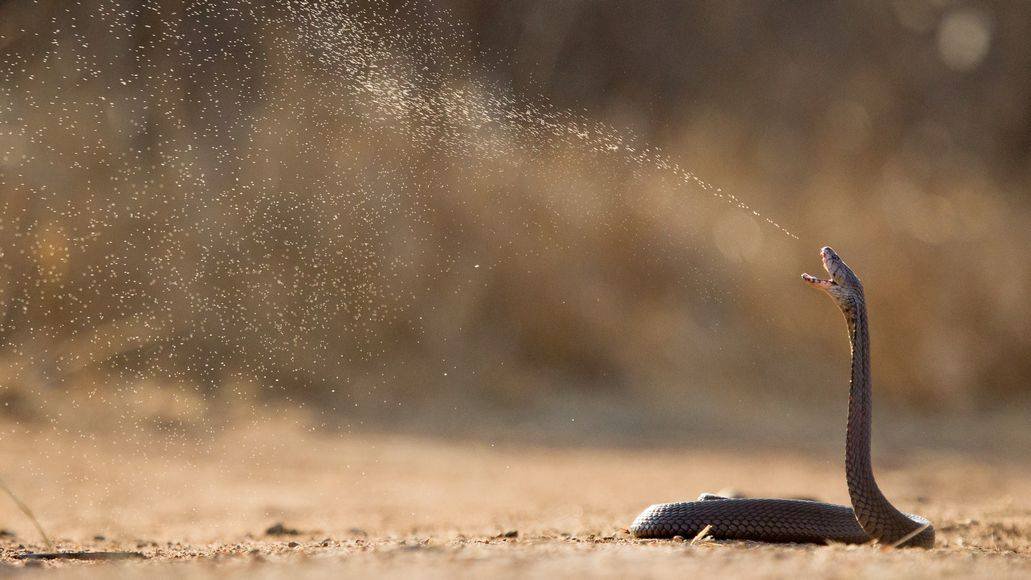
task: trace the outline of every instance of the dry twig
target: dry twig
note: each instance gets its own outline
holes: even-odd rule
[[[2,479],[0,479],[0,487],[14,502],[22,512],[33,524],[42,537],[45,544],[48,550],[53,550],[53,545],[51,541],[30,508],[15,495]]]

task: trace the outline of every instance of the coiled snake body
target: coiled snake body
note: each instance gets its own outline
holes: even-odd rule
[[[851,376],[847,426],[845,468],[851,507],[813,501],[785,499],[731,499],[703,493],[697,501],[653,505],[644,510],[630,526],[631,535],[640,538],[693,537],[710,525],[709,535],[718,539],[745,539],[772,542],[823,542],[863,543],[876,540],[883,544],[931,548],[934,542],[934,529],[926,519],[898,511],[882,494],[873,475],[870,452],[871,414],[872,409],[869,352],[869,334],[863,287],[858,277],[830,247],[821,249],[823,264],[830,277],[827,281],[803,273],[803,279],[811,285],[824,291],[832,298],[844,314],[852,347]]]

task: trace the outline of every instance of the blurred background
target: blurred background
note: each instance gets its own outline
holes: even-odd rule
[[[320,428],[455,433],[482,430],[614,439],[690,437],[729,430],[757,437],[838,432],[844,419],[849,348],[840,315],[829,301],[799,282],[801,272],[820,273],[819,248],[829,243],[857,270],[868,288],[879,418],[956,426],[993,413],[1015,417],[1016,429],[1026,429],[1031,404],[1031,262],[1024,251],[1031,246],[1031,14],[1013,2],[697,2],[661,1],[193,2],[181,0],[0,0],[0,412],[25,423],[142,421],[166,429],[201,429],[261,410],[300,409]]]

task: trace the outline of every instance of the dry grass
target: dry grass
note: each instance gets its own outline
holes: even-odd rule
[[[24,503],[10,488],[1,478],[0,480],[0,490],[7,494],[17,507],[34,526],[42,539],[47,549],[52,549],[53,545],[48,536],[29,506]]]
[[[747,397],[773,391],[788,399],[820,399],[847,350],[833,308],[799,285],[797,274],[818,266],[816,248],[832,243],[868,282],[879,385],[897,404],[968,411],[1029,396],[1028,227],[1024,108],[999,104],[1027,102],[1027,14],[1003,2],[991,7],[994,39],[980,76],[962,76],[939,63],[931,34],[901,33],[894,4],[838,3],[816,12],[780,5],[660,2],[628,11],[628,3],[442,2],[457,9],[443,36],[415,8],[386,18],[399,54],[386,56],[387,86],[414,82],[427,102],[460,88],[465,96],[411,119],[368,94],[353,95],[355,68],[319,61],[347,42],[296,46],[337,28],[316,17],[307,29],[241,17],[225,3],[202,3],[183,21],[177,2],[67,2],[5,2],[0,9],[0,316],[0,386],[21,380],[35,391],[89,381],[106,391],[111,372],[132,371],[214,389],[243,374],[295,397],[318,398],[339,409],[389,398],[414,406],[445,395],[516,408],[544,393],[567,396],[588,385],[676,406],[685,387],[698,397],[716,397],[731,385]],[[553,87],[528,82],[520,97],[542,107],[541,89],[575,112],[589,107],[582,123],[641,129],[639,147],[661,147],[670,158],[798,233],[797,241],[663,169],[554,135],[530,109],[518,122],[469,123],[462,113],[505,92],[482,87],[478,57],[461,36],[498,45],[497,77],[524,81],[543,73]],[[418,74],[417,59],[456,69],[454,77],[434,84]],[[467,148],[441,147],[438,137],[452,129]],[[820,62],[801,61],[798,47],[770,41],[785,35]],[[960,6],[925,7],[933,23]],[[98,11],[100,4],[136,7],[134,15]],[[335,3],[296,2],[296,7],[321,5],[327,19]],[[568,74],[536,68],[548,62]]]

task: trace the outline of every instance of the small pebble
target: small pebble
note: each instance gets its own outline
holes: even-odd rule
[[[300,531],[296,529],[287,527],[281,522],[277,522],[265,530],[265,534],[273,536],[282,535],[299,535]]]

